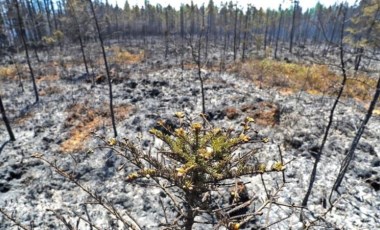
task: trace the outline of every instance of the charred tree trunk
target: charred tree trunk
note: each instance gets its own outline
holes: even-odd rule
[[[246,45],[247,41],[248,25],[249,11],[247,10],[245,17],[245,22],[243,38],[242,56],[242,60],[244,63],[245,57]]]
[[[37,36],[33,36],[33,43],[31,47],[33,50],[34,55],[36,59],[39,63],[41,62],[39,58],[36,43],[41,40],[42,36],[42,34],[40,26],[38,24],[38,19],[36,19],[35,14],[36,16],[36,12],[33,7],[32,9],[31,3],[27,2],[28,13],[30,14],[32,26],[34,28],[36,35]],[[25,32],[25,25],[23,22],[23,26]],[[25,39],[27,40],[26,38],[26,34],[23,35],[25,35]],[[38,4],[40,8],[40,4]],[[23,33],[22,31],[21,33]]]
[[[282,24],[282,22],[283,12],[281,8],[281,3],[279,9],[280,13],[279,24],[278,26],[276,38],[275,47],[274,58],[277,59],[278,44],[280,33],[281,28]]]
[[[84,46],[82,38],[82,34],[80,28],[79,22],[75,12],[75,10],[72,5],[70,1],[68,1],[69,6],[71,10],[73,19],[74,19],[75,24],[77,28],[79,43],[80,41],[80,47],[84,64],[85,64],[85,68],[87,76],[88,77],[90,76],[88,66],[84,49]],[[95,84],[95,80],[93,75],[92,81],[92,85],[94,85]]]
[[[169,58],[168,57],[169,49],[169,33],[170,35],[169,26],[169,20],[168,9],[166,9],[165,12],[165,18],[166,28],[164,34],[165,32],[165,59]]]
[[[224,41],[223,48],[222,52],[219,53],[221,53],[220,64],[220,71],[218,72],[223,73],[221,72],[225,70],[226,55],[228,39],[227,36],[228,38],[228,32],[224,31]]]
[[[355,60],[355,66],[354,68],[356,73],[359,70],[360,64],[362,60],[362,57],[364,53],[364,49],[363,47],[359,47],[357,50],[357,54]],[[377,19],[378,21],[378,16],[380,12],[380,8],[378,8],[372,21],[367,31],[366,30],[365,38],[368,39],[373,29],[376,25]]]
[[[269,15],[270,11],[268,10],[266,14],[265,30],[264,35],[264,53],[266,50],[268,37],[268,33]]]
[[[54,22],[54,29],[57,30],[58,28],[57,22],[56,15],[54,7],[53,0],[50,0],[50,3],[53,16]]]
[[[1,96],[0,94],[0,111],[2,115],[2,118],[6,126],[11,141],[15,141],[16,140],[12,130],[8,119],[5,112],[5,108],[4,108]]]
[[[324,54],[323,56],[329,52],[330,47],[333,42],[335,32],[336,28],[336,23],[333,24],[333,28],[330,38],[329,42],[328,40],[328,45],[327,50]],[[337,15],[338,18],[340,14],[342,9],[342,5],[340,5]]]
[[[37,86],[35,80],[33,69],[31,64],[29,54],[27,45],[26,40],[25,32],[21,15],[19,7],[18,0],[15,0],[15,3],[17,14],[19,26],[22,40],[25,49],[25,53],[31,77],[36,100],[35,103],[38,103],[39,99],[38,91]]]
[[[202,75],[201,66],[202,68],[201,57],[202,39],[204,31],[203,29],[202,29],[199,34],[199,37],[197,45],[198,45],[197,49],[196,51],[190,40],[191,51],[193,60],[196,63],[198,72],[198,78],[200,82],[201,90],[202,108],[202,113],[205,114],[206,114],[205,103],[205,95],[204,84],[203,79],[201,73]]]
[[[97,19],[92,1],[93,0],[88,0],[90,4],[90,6],[94,19],[101,47],[104,61],[106,70],[107,79],[109,87],[109,91],[110,109],[111,117],[113,130],[114,132],[114,137],[117,137],[117,131],[116,127],[115,120],[113,105],[113,97],[112,86],[108,64],[105,50],[103,42],[103,38],[102,38],[100,29],[99,24]]]
[[[357,147],[368,122],[372,116],[372,115],[380,96],[380,76],[377,83],[376,90],[376,91],[371,102],[370,106],[360,127],[354,138],[350,148],[344,160],[341,165],[338,176],[334,184],[330,194],[329,199],[330,204],[332,203],[331,199],[334,191],[338,191],[338,189],[348,169],[348,167],[350,163],[354,157],[354,154]]]
[[[51,20],[51,16],[49,7],[50,5],[48,1],[50,0],[44,0],[44,10],[45,8],[47,23],[48,21],[49,34],[52,34],[53,29],[52,28]]]
[[[331,126],[333,122],[334,115],[336,107],[339,102],[341,96],[342,96],[344,88],[346,84],[347,78],[345,63],[344,58],[344,48],[343,46],[344,32],[346,16],[346,9],[343,9],[343,13],[341,29],[340,34],[340,58],[342,74],[343,77],[341,85],[338,94],[330,111],[329,121],[327,125],[323,139],[320,147],[318,150],[318,152],[314,153],[315,160],[314,164],[310,178],[308,189],[304,198],[302,202],[302,206],[306,208],[308,201],[309,197],[314,184],[317,171],[317,167],[320,160],[322,153],[323,155],[323,150],[328,137]]]
[[[296,15],[297,10],[299,1],[297,0],[295,0],[294,3],[293,15],[292,20],[292,24],[290,36],[290,39],[289,52],[292,53],[293,43],[295,27],[295,23]]]
[[[237,51],[237,31],[238,15],[238,7],[236,6],[235,16],[234,27],[234,48],[233,46],[234,52],[234,61],[236,61]]]

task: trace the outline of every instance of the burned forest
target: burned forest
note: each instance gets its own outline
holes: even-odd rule
[[[140,5],[112,0],[0,0],[0,229],[134,229],[226,229],[380,229],[380,0],[367,0],[331,3],[325,5],[316,1],[313,7],[306,8],[303,0],[276,1],[276,5],[266,9],[242,1],[185,1],[168,5],[167,1],[141,1]]]

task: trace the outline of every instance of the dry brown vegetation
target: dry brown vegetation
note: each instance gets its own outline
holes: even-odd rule
[[[235,119],[242,115],[246,117],[250,117],[254,118],[256,124],[262,126],[273,126],[279,123],[279,119],[280,114],[279,107],[274,103],[268,102],[264,102],[250,103],[244,104],[239,107],[235,107],[231,106],[225,108],[224,111],[228,119]]]
[[[315,64],[311,65],[291,63],[267,59],[262,60],[251,60],[242,64],[238,63],[236,67],[231,70],[233,71],[237,71],[243,76],[252,80],[258,85],[265,88],[271,87],[275,87],[286,93],[292,92],[305,91],[311,94],[319,95],[321,94],[334,95],[339,87],[342,79],[341,75],[333,72],[325,65],[319,65]],[[360,101],[367,101],[371,99],[376,82],[376,79],[363,75],[359,74],[356,76],[348,76],[347,84],[343,95],[346,97],[354,98]]]
[[[264,102],[260,102],[252,104],[248,104],[242,105],[241,110],[249,116],[255,119],[256,124],[264,126],[272,126],[278,124],[279,120],[279,116],[280,112],[278,107],[275,103],[268,102],[262,101]]]
[[[35,114],[32,112],[30,111],[20,116],[15,119],[14,120],[14,124],[22,125],[23,124],[27,121],[33,118],[34,118]]]
[[[48,75],[40,76],[38,77],[36,82],[39,83],[44,82],[42,81],[49,82],[53,82],[59,80],[59,76],[56,74],[52,74],[54,75]]]
[[[66,109],[68,115],[64,123],[65,127],[70,129],[70,133],[68,138],[60,144],[60,149],[62,153],[84,152],[85,148],[85,143],[89,136],[90,137],[92,132],[96,131],[103,126],[107,126],[110,125],[110,116],[108,108],[108,105],[104,104],[101,109],[97,109],[91,108],[86,106],[86,103],[73,105]],[[132,107],[127,105],[119,105],[114,108],[117,120],[122,120],[126,118],[132,111]]]
[[[14,65],[9,65],[5,66],[0,66],[0,78],[14,79],[16,75],[17,71],[16,66]]]
[[[41,96],[45,96],[54,94],[58,94],[63,92],[62,88],[61,88],[57,86],[49,86],[45,88],[41,90],[40,89],[39,95]]]
[[[115,46],[111,47],[113,54],[111,57],[111,59],[112,63],[121,64],[133,64],[141,62],[144,58],[144,51],[139,51],[138,53],[134,53],[124,49],[118,46]]]

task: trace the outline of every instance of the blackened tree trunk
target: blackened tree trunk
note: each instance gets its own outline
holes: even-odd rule
[[[342,80],[338,94],[330,111],[329,121],[328,122],[322,142],[320,148],[319,148],[317,153],[314,154],[315,160],[314,164],[310,178],[308,189],[304,198],[302,202],[302,206],[305,207],[307,206],[308,200],[311,193],[316,176],[317,171],[317,167],[320,161],[321,155],[322,157],[324,147],[326,143],[333,121],[335,110],[343,93],[347,80],[346,68],[344,58],[344,49],[343,45],[344,35],[346,16],[346,9],[343,9],[342,23],[341,27],[340,36],[340,57],[342,76],[343,76]]]
[[[224,72],[226,59],[227,43],[228,43],[227,39],[228,35],[228,31],[224,30],[224,34],[223,32],[224,38],[224,43],[222,47],[223,47],[223,51],[219,53],[221,54],[220,61],[220,71],[219,71],[221,74],[223,70]]]
[[[5,112],[5,108],[4,108],[1,96],[0,94],[0,111],[2,115],[2,118],[6,126],[11,141],[15,141],[15,138],[13,133],[8,119]]]
[[[332,34],[331,32],[330,40],[328,42],[327,51],[325,52],[324,53],[323,57],[324,56],[329,52],[330,47],[333,42],[335,32],[336,28],[336,24],[334,21],[333,25]],[[337,18],[338,18],[340,14],[342,8],[342,4],[341,4],[338,11],[336,19]]]
[[[84,46],[82,38],[82,34],[80,28],[79,22],[75,12],[74,6],[73,8],[71,1],[68,1],[69,6],[72,13],[72,16],[74,20],[78,34],[79,41],[80,43],[80,47],[84,64],[85,64],[85,68],[87,76],[88,77],[90,76],[88,66],[84,49]],[[92,81],[92,85],[96,84],[95,83],[95,80],[93,75]]]
[[[269,20],[269,16],[270,12],[271,11],[267,10],[266,15],[265,25],[264,40],[264,52],[266,51],[268,36]]]
[[[197,62],[198,70],[198,77],[200,81],[201,87],[202,105],[202,112],[205,116],[206,115],[205,100],[205,95],[204,84],[203,79],[201,75],[201,55],[202,39],[202,35],[204,31],[203,28],[200,33],[198,47],[198,58]]]
[[[114,137],[117,137],[117,132],[113,107],[113,99],[112,86],[108,64],[106,56],[105,47],[104,49],[103,39],[101,35],[99,24],[96,16],[93,4],[91,0],[88,0],[90,4],[90,6],[94,19],[101,47],[104,61],[105,65],[107,78],[109,87],[109,91],[110,109],[111,117],[114,134]]]
[[[49,7],[50,5],[48,1],[49,0],[44,0],[44,7],[46,14],[46,18],[48,23],[49,33],[47,34],[52,34],[53,29],[52,28],[51,20],[51,16]]]
[[[164,33],[165,35],[165,59],[167,59],[169,51],[169,33],[170,35],[169,26],[169,21],[168,8],[166,8],[165,11],[165,26],[166,28]]]
[[[205,114],[206,114],[205,101],[205,97],[204,82],[202,76],[202,72],[201,68],[202,66],[201,57],[202,39],[204,31],[204,29],[202,29],[199,34],[199,37],[197,45],[198,45],[196,51],[190,40],[191,51],[193,60],[196,63],[198,72],[198,76],[200,83],[201,89],[202,109],[202,113]]]
[[[181,38],[184,39],[185,32],[184,27],[184,7],[185,6],[181,5],[180,10],[180,28]]]
[[[191,22],[190,27],[190,42],[194,41],[192,40],[195,32],[195,7],[193,3],[194,2],[191,2],[190,11],[190,24]]]
[[[245,23],[244,30],[243,39],[242,56],[242,60],[244,63],[245,57],[246,46],[247,40],[248,26],[249,10],[248,8],[245,16]]]
[[[33,69],[30,60],[28,49],[26,41],[26,37],[22,19],[20,12],[18,1],[19,0],[15,0],[15,3],[17,14],[19,26],[22,40],[25,49],[25,53],[27,61],[27,62],[32,80],[34,92],[35,94],[35,99],[36,99],[35,103],[38,103],[39,99],[38,90],[36,84]]]
[[[57,20],[55,11],[54,7],[53,0],[50,0],[50,3],[53,16],[54,22],[54,29],[57,30],[58,30]]]
[[[367,39],[369,38],[372,31],[376,25],[377,20],[378,22],[378,17],[380,13],[380,7],[378,7],[376,12],[372,21],[369,26],[367,32],[366,30],[365,38]],[[360,64],[362,60],[362,57],[364,53],[364,48],[362,47],[358,47],[357,50],[357,54],[355,60],[355,66],[354,68],[356,73],[359,70]]]
[[[299,1],[297,0],[295,0],[294,3],[293,15],[292,20],[292,24],[290,36],[290,39],[289,52],[292,53],[293,43],[295,27],[295,23],[296,15],[297,10]]]
[[[280,32],[282,24],[283,12],[281,8],[281,3],[279,9],[280,13],[279,24],[278,26],[276,38],[275,47],[274,58],[277,59],[278,42],[279,40]]]
[[[353,140],[350,148],[344,160],[341,165],[338,176],[334,184],[330,194],[329,200],[330,204],[332,203],[331,199],[334,191],[338,191],[338,189],[340,186],[351,162],[354,157],[354,154],[359,142],[368,122],[372,116],[373,112],[375,109],[380,96],[380,76],[377,83],[376,90],[368,110],[362,123]]]
[[[238,15],[238,8],[236,4],[235,16],[234,27],[234,48],[233,46],[234,50],[234,61],[236,61],[237,51],[237,31]]]
[[[31,6],[32,4],[28,2],[27,3],[28,13],[29,13],[31,21],[30,23],[31,23],[33,27],[36,32],[36,36],[33,36],[33,40],[34,44],[32,44],[31,49],[32,47],[33,51],[35,57],[38,62],[41,62],[38,55],[37,46],[36,47],[37,42],[41,40],[43,36],[43,34],[41,30],[41,26],[37,25],[39,24],[38,20],[39,21],[36,17],[36,10]],[[24,30],[28,27],[26,23],[26,26],[23,22],[23,26]],[[41,7],[39,2],[38,4],[40,11],[41,9]],[[26,34],[25,37],[26,39]],[[22,31],[21,33],[23,33]]]

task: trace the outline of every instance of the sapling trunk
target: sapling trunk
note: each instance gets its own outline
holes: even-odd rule
[[[27,46],[25,32],[23,22],[20,11],[19,7],[18,0],[15,0],[15,4],[17,13],[18,20],[21,36],[22,41],[25,49],[25,53],[32,81],[34,91],[35,95],[35,103],[38,103],[39,99],[38,90],[36,85],[35,78],[32,66],[30,60],[28,48]]]
[[[11,141],[15,141],[15,137],[12,130],[8,119],[6,115],[5,108],[4,108],[1,96],[0,94],[0,111],[2,115],[2,118],[6,126]]]
[[[111,117],[114,134],[115,137],[117,137],[117,132],[113,107],[113,102],[112,85],[110,77],[110,74],[107,59],[103,42],[103,39],[101,35],[100,29],[97,18],[95,12],[93,4],[91,0],[89,0],[90,5],[92,13],[93,14],[99,39],[102,51],[104,61],[106,70],[107,79],[109,87],[109,91],[110,109]]]
[[[331,199],[334,191],[338,191],[338,190],[351,162],[354,157],[354,154],[362,135],[365,130],[366,126],[372,115],[380,96],[380,76],[377,83],[376,90],[376,91],[370,104],[369,108],[365,117],[361,124],[359,129],[356,134],[353,140],[350,148],[344,160],[341,165],[338,176],[334,184],[330,194],[329,199],[330,204],[332,203]]]
[[[317,171],[317,167],[320,160],[322,153],[323,155],[323,150],[326,143],[333,120],[336,107],[339,102],[341,96],[342,96],[344,88],[346,84],[347,78],[346,69],[344,59],[344,49],[343,45],[345,24],[346,16],[346,9],[344,9],[343,12],[342,23],[341,27],[340,40],[340,56],[342,76],[342,81],[338,94],[330,111],[329,121],[327,125],[323,139],[320,147],[318,151],[315,155],[315,160],[311,175],[307,192],[302,202],[302,206],[306,208],[308,201],[309,197],[314,184]]]
[[[283,12],[281,8],[281,3],[279,9],[280,12],[280,16],[279,23],[277,31],[276,40],[275,45],[274,58],[277,59],[278,43],[280,34],[280,30],[282,25],[282,22]]]
[[[79,41],[80,43],[80,47],[82,55],[83,61],[84,63],[87,76],[88,77],[90,76],[88,68],[88,66],[84,49],[84,46],[82,38],[82,34],[80,28],[79,22],[76,15],[75,10],[70,1],[68,1],[69,6],[72,13],[73,18],[75,23],[78,34]],[[92,82],[93,86],[95,84],[95,80],[93,75]]]

